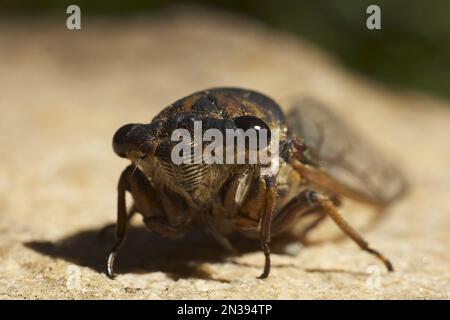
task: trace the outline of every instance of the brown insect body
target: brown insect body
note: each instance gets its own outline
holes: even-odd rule
[[[126,157],[134,163],[123,172],[119,181],[117,241],[108,258],[108,276],[113,277],[114,258],[125,239],[128,222],[125,203],[125,190],[132,194],[134,202],[131,214],[136,211],[142,214],[145,224],[149,230],[168,237],[180,237],[194,224],[204,227],[226,248],[232,251],[233,247],[227,239],[228,233],[239,232],[249,236],[259,236],[266,259],[262,278],[268,277],[270,269],[270,236],[292,235],[298,221],[307,216],[315,216],[315,221],[304,230],[310,230],[327,216],[331,217],[345,233],[363,249],[375,255],[383,261],[390,271],[393,267],[386,258],[371,248],[343,219],[337,208],[340,197],[348,197],[374,205],[385,206],[400,195],[404,189],[404,182],[399,173],[372,149],[366,150],[363,142],[334,115],[322,107],[307,103],[298,105],[286,118],[278,105],[271,99],[258,92],[235,88],[218,88],[195,93],[177,101],[166,108],[148,124],[130,124],[119,129],[113,139],[114,150],[119,156]],[[203,131],[213,128],[222,131],[235,128],[266,127],[272,132],[278,131],[279,145],[279,161],[277,166],[268,171],[262,169],[272,165],[250,164],[174,164],[171,159],[171,151],[175,143],[171,139],[172,131],[182,128],[194,133],[193,121],[202,121]]]

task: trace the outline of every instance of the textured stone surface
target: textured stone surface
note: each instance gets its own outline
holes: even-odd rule
[[[235,17],[222,16],[212,12],[178,12],[155,17],[151,16],[131,21],[97,21],[84,19],[82,32],[65,31],[63,21],[48,23],[2,22],[0,29],[0,143],[2,150],[0,169],[0,298],[120,298],[177,299],[184,298],[343,299],[366,298],[370,299],[427,298],[449,299],[450,295],[450,204],[448,193],[450,186],[450,152],[447,145],[450,132],[450,107],[443,102],[413,93],[402,93],[389,90],[344,70],[329,57],[309,44]],[[115,219],[115,186],[119,173],[127,163],[113,154],[110,143],[113,132],[124,123],[149,121],[156,112],[176,99],[199,89],[223,85],[253,88],[268,94],[283,104],[296,96],[311,96],[331,105],[401,165],[411,182],[411,194],[394,206],[375,224],[368,224],[369,211],[363,207],[347,204],[345,213],[373,245],[392,259],[397,271],[388,275],[373,257],[362,252],[349,240],[333,241],[338,231],[330,222],[312,235],[318,242],[302,249],[296,257],[274,254],[272,274],[266,281],[257,280],[264,258],[258,250],[230,260],[223,259],[220,249],[207,237],[194,234],[185,241],[172,242],[154,237],[144,231],[138,218],[118,263],[119,276],[112,282],[103,273],[104,257],[112,242],[112,234],[99,235],[98,230]],[[372,287],[380,270],[381,288]]]

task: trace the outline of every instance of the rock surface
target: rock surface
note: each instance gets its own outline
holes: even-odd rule
[[[450,188],[450,105],[415,93],[392,91],[346,71],[330,57],[311,45],[242,18],[201,11],[172,11],[162,15],[129,20],[83,20],[83,30],[66,31],[64,21],[46,22],[2,22],[0,28],[0,121],[2,156],[0,167],[0,298],[39,299],[89,299],[96,298],[155,299],[214,298],[285,299],[446,299],[450,298],[450,204],[448,192]],[[331,106],[371,139],[403,168],[411,183],[409,195],[390,208],[376,224],[367,224],[364,219],[371,214],[366,208],[350,204],[344,207],[350,221],[357,225],[370,243],[391,258],[397,270],[389,275],[373,257],[362,252],[350,241],[321,241],[339,233],[330,222],[312,235],[317,244],[302,247],[297,257],[273,254],[273,265],[271,277],[264,281],[256,279],[262,269],[263,255],[257,250],[232,259],[224,258],[219,248],[206,236],[194,234],[181,241],[167,241],[146,233],[137,217],[118,263],[119,275],[115,281],[109,280],[103,272],[105,256],[113,240],[113,234],[99,235],[98,230],[115,219],[116,181],[126,162],[112,154],[111,136],[120,125],[131,122],[147,122],[164,106],[193,91],[216,86],[240,86],[265,92],[283,104],[294,97],[311,96]]]

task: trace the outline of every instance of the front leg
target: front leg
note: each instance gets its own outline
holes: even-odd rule
[[[275,177],[271,176],[265,176],[264,180],[266,188],[265,197],[265,205],[260,224],[260,237],[261,247],[264,253],[265,257],[265,262],[263,272],[258,278],[261,279],[267,278],[270,272],[270,249],[271,227],[271,223],[276,203],[276,181]]]
[[[201,216],[206,229],[222,247],[229,253],[233,255],[238,255],[238,250],[233,245],[226,235],[226,231],[222,230],[221,225],[221,220],[228,219],[236,219],[236,217],[240,217],[238,214],[243,202],[246,197],[251,185],[252,181],[251,181],[253,173],[250,169],[246,169],[235,177],[227,186],[225,195],[222,203],[213,206],[211,216],[208,212],[204,212]]]
[[[129,165],[122,173],[119,179],[118,186],[117,219],[117,239],[108,256],[107,263],[107,274],[110,278],[114,278],[114,264],[116,256],[126,240],[126,236],[129,224],[129,220],[127,216],[125,193],[130,192],[134,201],[133,207],[145,217],[144,221],[149,229],[158,233],[165,235],[179,232],[171,227],[165,218],[165,211],[160,201],[157,193],[144,174],[139,169],[135,170],[135,166]]]
[[[118,186],[117,219],[116,231],[116,235],[117,239],[110,252],[107,259],[107,273],[108,277],[112,279],[115,277],[114,272],[114,265],[115,259],[117,255],[124,243],[126,239],[126,234],[128,227],[128,223],[127,214],[125,193],[128,188],[129,190],[129,179],[133,172],[133,166],[128,166],[122,173],[119,179]]]

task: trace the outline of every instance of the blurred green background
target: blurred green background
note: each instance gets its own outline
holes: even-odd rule
[[[216,8],[238,13],[257,19],[277,29],[286,30],[306,39],[331,52],[345,65],[354,70],[393,87],[398,88],[418,90],[450,99],[450,10],[450,0],[401,0],[379,1],[353,0],[291,1],[287,0],[271,1],[252,0],[248,1],[226,0],[211,1],[199,0],[184,1],[168,0],[136,1],[110,0],[91,1],[87,0],[68,1],[48,0],[0,0],[0,11],[3,17],[14,19],[17,15],[28,17],[45,17],[49,15],[65,15],[65,8],[70,4],[78,4],[82,9],[82,15],[132,15],[150,12],[154,14],[170,5],[189,4]],[[378,4],[381,9],[381,30],[367,30],[366,25],[366,8],[371,4]]]

